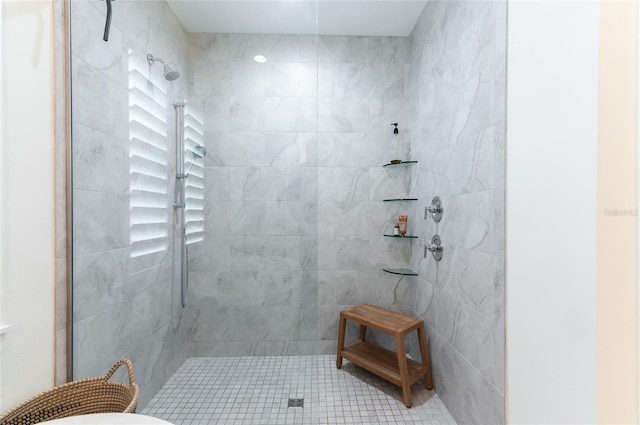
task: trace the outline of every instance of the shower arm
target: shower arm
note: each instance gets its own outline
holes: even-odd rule
[[[103,38],[104,41],[107,42],[109,38],[110,27],[111,25],[112,11],[112,7],[111,2],[116,0],[104,0],[106,1],[107,9],[105,28]]]

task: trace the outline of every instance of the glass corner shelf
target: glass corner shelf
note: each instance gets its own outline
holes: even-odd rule
[[[418,238],[417,236],[411,235],[405,235],[405,236],[390,234],[384,234],[385,237],[400,238],[409,239]]]
[[[389,273],[399,275],[414,276],[418,276],[418,274],[411,270],[406,268],[384,268],[383,271]]]
[[[387,202],[404,201],[416,201],[419,199],[415,198],[395,198],[391,199],[383,199],[383,202]]]
[[[402,161],[398,163],[388,163],[382,166],[385,167],[409,167],[414,165],[418,163],[418,161]]]

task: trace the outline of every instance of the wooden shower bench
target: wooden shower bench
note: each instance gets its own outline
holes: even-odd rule
[[[344,358],[378,376],[402,388],[404,402],[407,407],[411,407],[411,395],[410,386],[424,376],[427,390],[433,387],[423,320],[368,304],[363,304],[340,311],[340,317],[336,366],[340,370]],[[383,348],[376,344],[366,341],[367,326],[395,337],[396,352]],[[404,337],[412,331],[417,331],[418,340],[421,354],[421,363],[406,357]],[[360,335],[358,341],[344,348],[347,319],[360,324]]]

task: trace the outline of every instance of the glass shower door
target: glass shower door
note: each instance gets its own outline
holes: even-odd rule
[[[73,166],[73,280],[74,378],[101,375],[120,357],[132,359],[141,391],[141,409],[188,357],[317,355],[318,351],[317,316],[317,232],[318,84],[316,2],[234,2],[259,20],[261,7],[279,8],[284,20],[264,34],[248,34],[230,20],[211,33],[191,32],[179,9],[201,7],[205,2],[114,2],[108,43],[102,39],[106,16],[105,3],[78,0],[71,3],[71,26]],[[175,102],[186,101],[181,128],[185,145],[185,212],[189,290],[185,309],[181,301],[179,226],[175,206],[177,176]],[[146,60],[149,54],[170,64],[181,75],[176,80],[160,62]],[[230,2],[206,2],[224,8]],[[201,146],[207,156],[194,157]]]

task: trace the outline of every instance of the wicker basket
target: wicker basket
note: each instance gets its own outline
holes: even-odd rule
[[[132,364],[127,358],[118,362],[102,377],[91,378],[75,381],[59,386],[35,396],[0,416],[0,425],[29,425],[70,416],[97,413],[135,413],[138,399],[139,387],[135,384]],[[127,365],[130,385],[116,382],[108,382],[111,377],[122,364]]]

